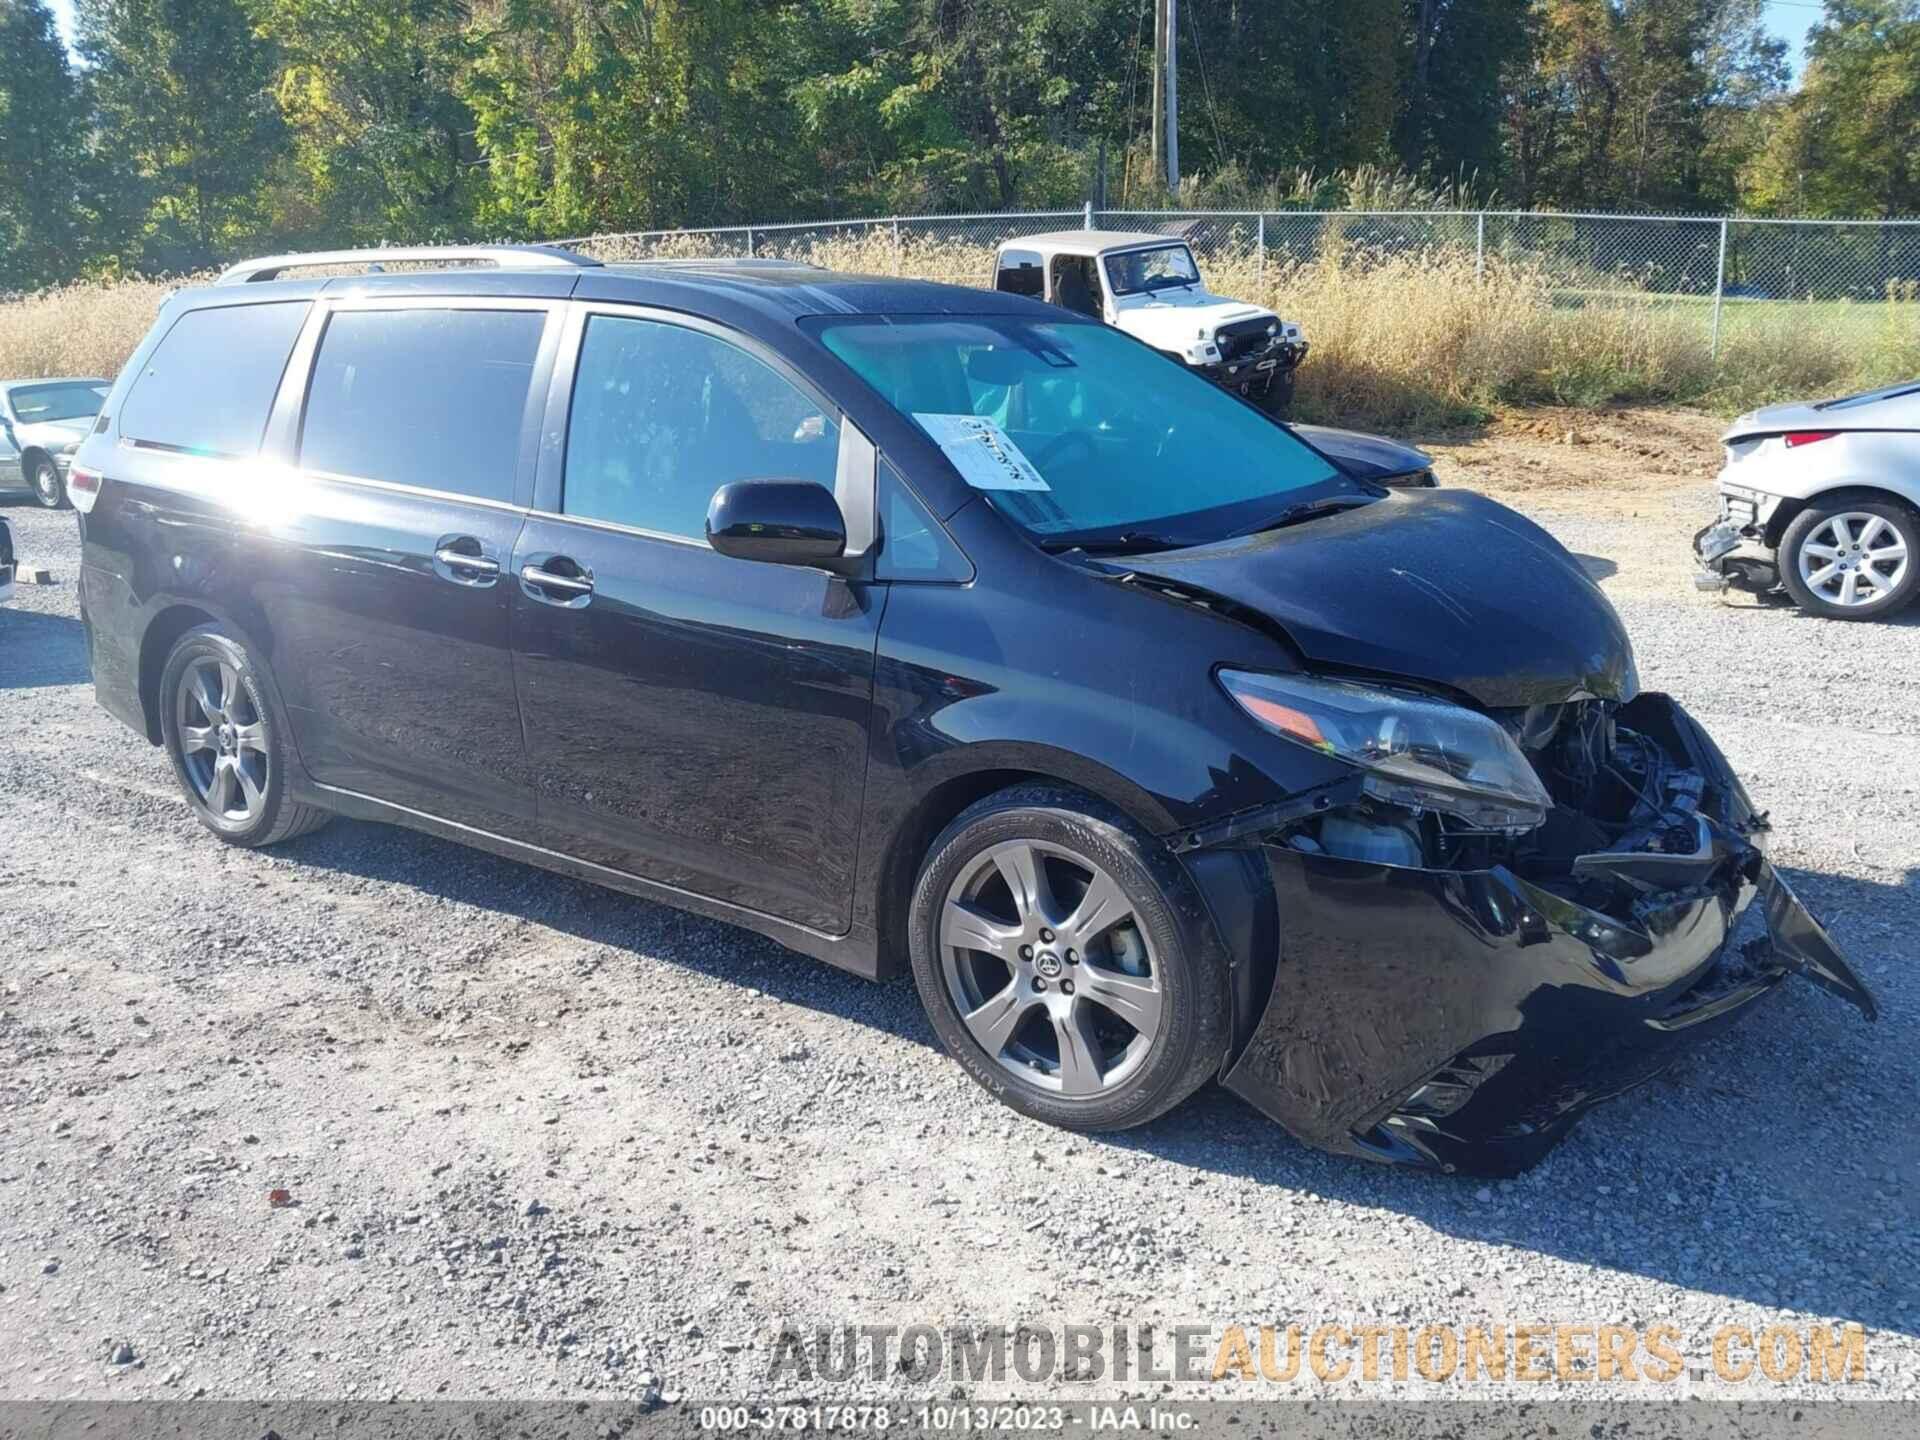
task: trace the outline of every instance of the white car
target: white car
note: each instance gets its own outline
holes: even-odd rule
[[[996,290],[1035,297],[1111,324],[1275,413],[1283,412],[1294,394],[1295,372],[1309,349],[1299,325],[1284,321],[1271,310],[1208,292],[1188,244],[1180,239],[1154,233],[1082,230],[1041,234],[1003,242],[996,255],[993,283]]]
[[[1726,462],[1719,479],[1721,518],[1695,535],[1694,551],[1708,572],[1699,579],[1703,589],[1735,588],[1759,594],[1786,592],[1806,611],[1838,619],[1882,619],[1905,607],[1920,586],[1920,379],[1877,391],[1822,402],[1771,406],[1739,417],[1724,435]]]
[[[90,432],[113,381],[95,377],[64,377],[29,380],[0,381],[0,491],[25,488],[46,508],[58,508],[66,503],[66,476],[74,452]]]

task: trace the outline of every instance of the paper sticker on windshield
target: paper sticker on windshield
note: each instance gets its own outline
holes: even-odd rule
[[[990,418],[968,414],[915,413],[914,417],[942,449],[969,485],[977,489],[1046,492],[1050,488],[1013,440]]]

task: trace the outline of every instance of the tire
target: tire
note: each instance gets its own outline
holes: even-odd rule
[[[158,686],[163,742],[189,806],[201,823],[224,841],[251,849],[266,846],[316,830],[331,818],[328,811],[294,802],[288,796],[287,768],[291,757],[286,720],[269,679],[244,646],[214,624],[187,631],[169,654]]]
[[[38,456],[28,468],[28,482],[38,503],[45,508],[54,510],[65,508],[68,502],[65,483],[60,475],[56,464],[50,457]]]
[[[1781,580],[1796,602],[1807,612],[1840,620],[1880,620],[1893,615],[1910,603],[1920,586],[1920,514],[1900,502],[1868,495],[1828,495],[1795,516],[1783,535],[1779,551]]]
[[[943,1044],[975,1081],[1018,1112],[1067,1129],[1090,1131],[1123,1129],[1149,1122],[1185,1100],[1217,1070],[1230,1039],[1229,962],[1191,880],[1164,847],[1117,811],[1081,791],[1032,783],[989,796],[959,815],[933,843],[915,885],[909,919],[912,968],[923,1005]],[[1041,900],[1025,905],[1014,899],[1016,882]],[[992,948],[953,944],[956,937],[978,941]],[[1096,897],[1098,914],[1078,923]]]
[[[1274,378],[1264,395],[1259,397],[1258,404],[1270,416],[1284,419],[1290,410],[1295,396],[1296,382],[1294,373],[1290,371]]]

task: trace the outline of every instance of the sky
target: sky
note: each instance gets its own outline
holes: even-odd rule
[[[1769,0],[1766,9],[1766,24],[1771,34],[1789,43],[1788,57],[1792,67],[1796,87],[1801,73],[1806,31],[1817,22],[1824,7],[1818,0]]]
[[[1766,7],[1766,22],[1771,34],[1787,41],[1796,85],[1801,67],[1805,32],[1818,18],[1823,7],[1819,0],[1768,0]],[[49,0],[57,22],[70,47],[73,39],[74,0]]]

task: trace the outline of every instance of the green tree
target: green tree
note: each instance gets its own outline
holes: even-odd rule
[[[74,246],[80,189],[86,157],[82,141],[78,89],[51,13],[41,0],[0,0],[0,211],[0,290],[37,286],[70,275],[78,267]]]
[[[1771,104],[1785,86],[1784,46],[1768,37],[1761,22],[1764,0],[1536,0],[1526,21],[1530,40],[1523,61],[1508,64],[1508,190],[1522,205],[1636,209],[1714,209],[1734,204],[1737,174],[1755,144]]]
[[[855,206],[890,210],[988,208],[1070,202],[1084,197],[1089,180],[1088,157],[1105,108],[1113,136],[1124,145],[1123,86],[1113,74],[1126,68],[1135,28],[1132,7],[1108,0],[817,0],[801,8],[799,71],[791,87],[811,165],[828,195],[853,196]]]
[[[1257,177],[1298,169],[1343,168],[1391,160],[1396,115],[1402,0],[1350,0],[1335,6],[1316,0],[1184,0],[1180,51],[1183,149],[1192,170],[1202,158],[1211,166],[1238,165]]]
[[[270,89],[290,135],[291,163],[286,182],[275,187],[277,226],[349,241],[448,239],[462,235],[471,225],[478,151],[472,140],[473,118],[454,90],[462,61],[468,8],[455,0],[249,0],[258,29],[273,45],[277,66]]]
[[[1782,104],[1766,144],[1745,173],[1749,197],[1757,207],[1776,212],[1857,216],[1904,216],[1920,213],[1920,0],[1829,0],[1823,19],[1809,37],[1806,68],[1799,92]]]
[[[1444,175],[1495,174],[1501,162],[1501,126],[1506,104],[1502,77],[1525,46],[1527,0],[1406,0],[1404,20],[1399,28],[1405,39],[1403,98],[1396,133],[1398,159],[1407,169]]]
[[[640,228],[751,219],[787,210],[810,177],[789,93],[794,77],[796,6],[776,0],[485,0],[475,6],[471,63],[461,80],[461,95],[475,116],[477,144],[486,173],[480,219],[490,228],[546,235],[606,228]]]
[[[284,128],[268,88],[273,75],[272,49],[257,35],[238,0],[80,0],[80,49],[89,67],[101,150],[122,181],[117,200],[132,233],[137,260],[152,268],[175,269],[209,263],[260,229],[261,187],[284,147]]]

